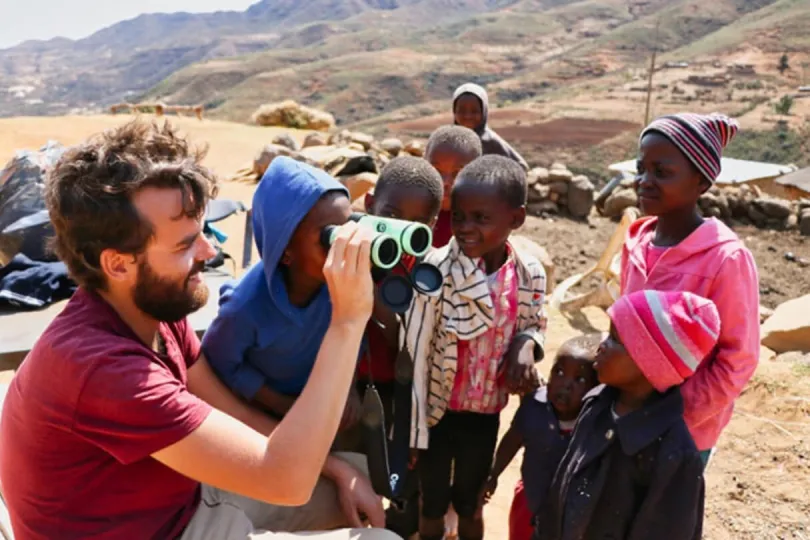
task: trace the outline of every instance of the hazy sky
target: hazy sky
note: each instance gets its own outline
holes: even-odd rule
[[[60,36],[76,39],[87,36],[100,29],[120,21],[132,18],[143,13],[188,11],[186,12],[208,12],[220,10],[244,10],[257,0],[52,0],[0,0],[0,48],[8,47],[29,39],[47,39]]]

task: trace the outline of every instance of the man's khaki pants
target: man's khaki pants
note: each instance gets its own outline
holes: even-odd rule
[[[200,504],[193,518],[182,535],[181,540],[290,540],[304,538],[323,540],[400,540],[399,536],[387,530],[373,529],[339,529],[347,526],[347,520],[342,511],[338,498],[336,487],[332,481],[321,477],[310,500],[306,505],[298,507],[287,507],[275,506],[203,485]],[[366,457],[359,454],[338,453],[333,455],[350,463],[361,471],[367,474]]]

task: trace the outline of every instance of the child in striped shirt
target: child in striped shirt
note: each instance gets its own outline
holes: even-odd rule
[[[543,307],[546,283],[545,270],[537,260],[516,250],[508,242],[509,235],[524,224],[527,192],[525,171],[511,159],[490,155],[476,159],[458,174],[451,196],[453,237],[448,245],[429,254],[426,261],[438,266],[444,281],[438,296],[418,295],[405,321],[404,342],[414,361],[414,398],[411,445],[422,450],[419,465],[423,501],[419,531],[423,540],[441,539],[445,532],[443,519],[451,502],[459,517],[458,533],[461,540],[483,539],[484,528],[477,497],[488,477],[497,440],[500,412],[506,405],[509,392],[525,392],[539,385],[534,364],[543,358],[546,320]]]

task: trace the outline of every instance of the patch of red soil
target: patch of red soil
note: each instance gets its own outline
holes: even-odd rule
[[[539,112],[520,109],[501,109],[490,112],[490,126],[498,132],[504,139],[513,144],[525,144],[542,145],[548,147],[575,147],[597,145],[620,134],[630,131],[638,132],[642,126],[636,123],[618,120],[603,120],[580,118],[561,118],[545,121],[546,116]],[[388,125],[391,131],[401,133],[428,133],[441,126],[452,122],[452,116],[448,113]]]

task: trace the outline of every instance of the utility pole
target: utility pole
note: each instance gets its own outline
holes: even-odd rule
[[[644,125],[645,126],[649,125],[650,121],[652,95],[653,91],[653,79],[656,67],[657,52],[660,29],[660,24],[661,20],[659,16],[657,20],[655,28],[653,49],[649,68],[646,101]]]

